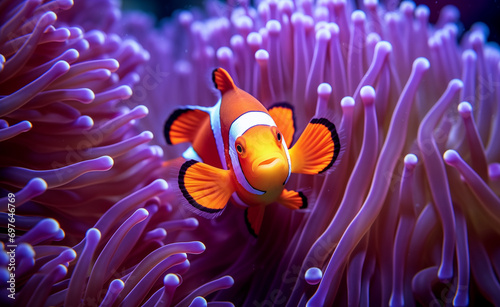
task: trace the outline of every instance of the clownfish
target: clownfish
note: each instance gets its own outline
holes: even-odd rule
[[[293,108],[289,103],[278,103],[267,109],[254,97],[236,86],[228,72],[220,67],[212,72],[212,78],[216,88],[220,91],[221,97],[214,107],[186,106],[174,111],[167,120],[164,127],[164,132],[167,143],[171,145],[187,142],[192,144],[182,155],[187,161],[183,163],[178,172],[177,184],[182,194],[182,201],[197,209],[197,213],[205,217],[213,218],[221,214],[230,199],[236,204],[246,208],[245,213],[246,223],[251,234],[255,236],[259,234],[266,206],[275,202],[293,210],[307,207],[307,198],[303,193],[285,189],[285,185],[290,177],[291,173],[318,174],[327,171],[337,159],[340,149],[339,137],[334,124],[326,118],[312,118],[295,144],[290,148],[295,132]]]

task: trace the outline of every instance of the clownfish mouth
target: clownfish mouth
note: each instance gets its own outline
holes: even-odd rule
[[[257,173],[258,169],[264,170],[267,169],[271,169],[280,163],[280,158],[277,156],[270,156],[272,157],[266,156],[268,157],[263,157],[256,160],[252,163],[252,168],[255,173],[256,171]]]
[[[257,165],[262,166],[270,166],[274,164],[277,160],[277,158],[271,158],[267,159],[263,161],[262,161]]]

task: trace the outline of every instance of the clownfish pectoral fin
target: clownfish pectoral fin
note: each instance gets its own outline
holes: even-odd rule
[[[205,111],[195,108],[181,108],[174,111],[167,120],[164,127],[164,133],[167,144],[172,145],[187,142],[192,142],[199,130],[203,122],[208,119],[210,115]]]
[[[212,79],[214,83],[216,88],[223,94],[228,91],[232,89],[236,89],[237,88],[233,80],[229,74],[225,69],[221,68],[217,68],[213,70],[212,75]]]
[[[292,210],[299,209],[303,209],[307,208],[308,204],[307,197],[301,192],[297,192],[292,190],[288,190],[284,189],[277,201],[280,204]]]
[[[337,158],[340,150],[340,144],[338,135],[334,124],[327,119],[323,118],[313,118],[307,126],[302,134],[294,145],[289,151],[292,166],[291,173],[314,174],[318,174],[327,171],[333,164]]]
[[[210,218],[218,216],[226,206],[228,201],[234,190],[231,179],[230,171],[217,168],[204,163],[193,160],[188,160],[181,166],[178,177],[178,185],[185,199],[191,207],[198,209],[197,213],[203,216]]]
[[[265,206],[261,205],[263,206],[256,206],[248,207],[245,211],[245,220],[247,227],[249,231],[254,237],[258,237],[261,227],[264,216],[265,208]]]
[[[296,128],[295,123],[294,110],[292,105],[283,101],[282,103],[277,103],[271,106],[268,110],[269,113],[275,122],[277,126],[283,135],[286,144],[289,149],[293,141],[294,136]]]

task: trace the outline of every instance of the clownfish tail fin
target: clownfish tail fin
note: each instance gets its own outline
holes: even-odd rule
[[[233,80],[229,74],[225,69],[219,67],[219,68],[214,69],[212,73],[212,79],[214,83],[216,88],[223,94],[228,91],[232,89],[236,89],[237,88]]]

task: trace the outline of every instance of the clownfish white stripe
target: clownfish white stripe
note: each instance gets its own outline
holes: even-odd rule
[[[260,195],[264,194],[266,192],[253,188],[247,180],[241,168],[236,149],[235,144],[236,139],[245,133],[249,129],[255,126],[261,125],[272,126],[276,127],[276,124],[269,114],[261,111],[250,111],[241,115],[231,124],[229,132],[229,153],[236,177],[237,181],[249,192],[253,194]]]
[[[291,165],[292,167],[290,155],[284,138],[282,138],[282,146],[285,150],[286,158],[287,156],[288,166],[288,175],[284,183],[282,184],[285,185],[287,183],[291,175]]]
[[[245,133],[249,129],[255,126],[260,125],[272,126],[277,127],[274,121],[270,115],[264,112],[260,111],[249,111],[241,115],[231,124],[229,134],[229,145],[234,147],[236,139]]]
[[[216,105],[211,108],[210,114],[211,126],[216,144],[216,146],[221,163],[223,169],[226,170],[228,169],[226,158],[224,152],[224,146],[221,129],[220,112],[220,108],[222,99],[219,99]]]

